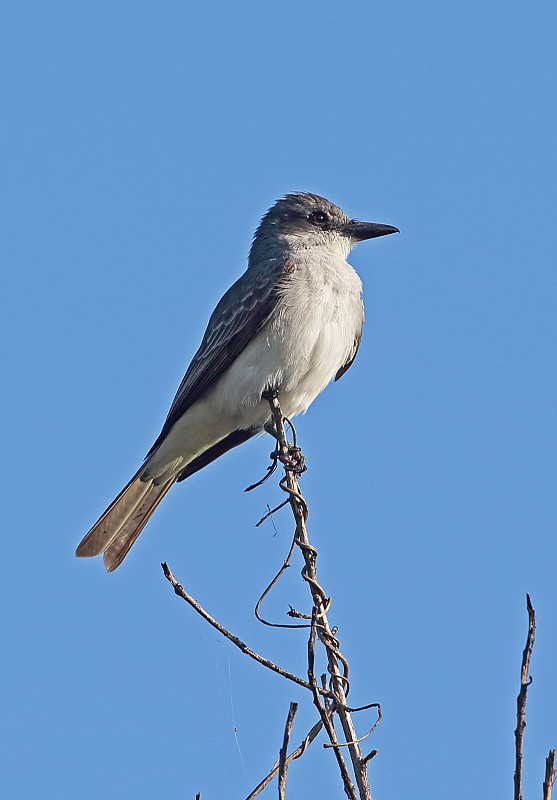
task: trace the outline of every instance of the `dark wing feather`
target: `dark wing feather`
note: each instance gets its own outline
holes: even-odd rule
[[[338,370],[335,376],[335,382],[339,380],[345,373],[350,367],[354,361],[358,351],[360,344],[362,335],[363,325],[363,320],[362,325],[359,332],[354,341],[353,347],[347,360],[343,366]]]
[[[250,429],[240,429],[233,432],[218,442],[188,464],[178,475],[177,482],[183,481],[212,462],[231,449],[243,443],[259,433],[260,428],[252,428]]]
[[[280,279],[284,269],[283,263],[278,260],[267,264],[264,270],[249,269],[226,293],[218,304],[210,319],[200,347],[191,362],[174,399],[160,435],[146,457],[153,453],[175,423],[224,372],[266,322],[277,304],[280,294]]]

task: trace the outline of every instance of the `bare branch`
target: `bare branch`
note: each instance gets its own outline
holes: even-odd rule
[[[523,652],[521,674],[521,686],[519,694],[517,698],[517,727],[515,731],[515,743],[516,761],[514,777],[514,800],[523,800],[522,795],[522,784],[523,746],[524,729],[526,725],[525,718],[525,710],[528,686],[532,683],[532,679],[529,675],[529,668],[535,637],[535,612],[533,608],[529,594],[527,594],[527,607],[529,618],[529,624],[526,644]]]
[[[323,725],[320,719],[311,729],[301,744],[286,760],[287,764],[303,755],[303,754],[309,745],[317,736],[321,730]],[[273,766],[269,774],[264,779],[250,794],[245,800],[253,800],[270,782],[279,772],[279,760]]]
[[[279,800],[285,800],[285,789],[287,769],[288,764],[287,755],[288,744],[294,719],[298,706],[296,702],[291,702],[286,723],[282,747],[280,751],[279,762],[279,777],[278,782]]]
[[[166,562],[161,564],[165,576],[169,581],[173,587],[176,594],[183,599],[207,621],[216,629],[238,647],[242,652],[269,669],[307,689],[312,690],[310,684],[297,676],[287,671],[250,649],[247,645],[234,635],[218,622],[190,595],[185,590],[178,582],[169,568]],[[326,692],[328,695],[332,692]]]
[[[316,610],[314,606],[309,642],[308,640],[308,675],[313,694],[314,701],[330,740],[334,747],[335,754],[343,782],[345,792],[350,800],[357,800],[356,790],[353,784],[341,751],[338,745],[338,741],[334,727],[333,720],[333,709],[326,708],[322,701],[319,693],[314,671],[316,628],[315,622]]]
[[[552,790],[556,775],[556,771],[554,767],[555,755],[555,750],[553,749],[549,751],[546,763],[545,780],[543,784],[543,800],[552,800]]]

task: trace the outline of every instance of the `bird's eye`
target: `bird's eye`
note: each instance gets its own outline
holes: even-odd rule
[[[328,219],[328,215],[326,213],[319,211],[315,211],[309,215],[309,219],[312,223],[317,224],[321,224],[325,223]]]

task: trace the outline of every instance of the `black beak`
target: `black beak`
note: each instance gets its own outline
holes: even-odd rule
[[[362,241],[394,233],[399,232],[398,228],[384,224],[363,222],[355,220],[351,220],[343,229],[343,233],[347,236],[357,241]]]

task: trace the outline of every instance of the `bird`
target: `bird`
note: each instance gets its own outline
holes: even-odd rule
[[[400,231],[391,225],[364,222],[348,217],[338,206],[316,194],[295,191],[280,198],[263,217],[255,233],[249,253],[247,270],[226,292],[213,311],[200,346],[194,356],[179,387],[161,431],[137,472],[82,540],[75,553],[80,558],[103,554],[106,571],[113,572],[122,562],[149,519],[174,483],[183,481],[231,449],[272,428],[267,392],[277,392],[285,418],[303,413],[333,379],[338,380],[352,365],[359,347],[364,319],[361,279],[346,259],[356,243]]]

